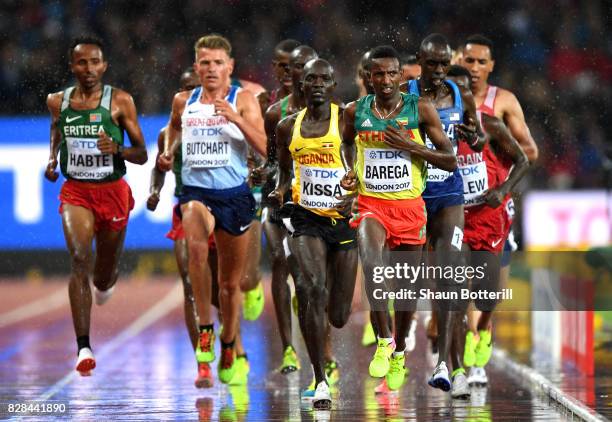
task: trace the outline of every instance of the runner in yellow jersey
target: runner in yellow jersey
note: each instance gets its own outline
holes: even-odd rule
[[[395,300],[395,342],[388,324],[387,300],[374,297],[374,272],[391,265],[386,250],[411,251],[403,256],[404,264],[414,267],[419,266],[422,246],[425,242],[426,212],[421,195],[425,187],[427,162],[448,171],[454,171],[457,164],[451,145],[443,130],[437,113],[431,102],[410,94],[402,94],[399,89],[401,78],[399,55],[392,46],[380,46],[372,50],[370,57],[370,80],[375,94],[366,96],[348,105],[344,113],[343,140],[341,150],[343,162],[347,171],[340,185],[346,190],[359,190],[352,225],[358,229],[359,253],[364,270],[366,291],[378,330],[378,347],[369,368],[372,377],[386,377],[388,387],[393,390],[400,388],[405,378],[405,341],[417,300]],[[428,149],[424,143],[425,133],[437,149]],[[407,283],[399,287],[409,288],[415,284]]]
[[[349,227],[347,219],[334,208],[340,201],[336,198],[343,193],[339,184],[344,174],[344,170],[339,151],[341,142],[340,130],[341,120],[338,106],[331,102],[331,96],[336,84],[331,66],[326,60],[316,59],[306,63],[301,83],[306,102],[305,109],[281,121],[277,127],[277,145],[279,156],[279,175],[276,188],[269,196],[281,205],[284,194],[289,190],[292,161],[294,173],[292,192],[294,206],[291,213],[289,229],[292,233],[289,243],[291,252],[298,262],[302,277],[295,281],[298,300],[298,318],[314,371],[316,388],[312,405],[316,408],[330,408],[331,398],[324,368],[325,350],[326,313],[331,324],[337,328],[343,327],[348,320],[355,283],[358,258],[355,231]]]

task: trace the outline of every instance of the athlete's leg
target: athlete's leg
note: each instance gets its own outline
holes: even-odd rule
[[[394,300],[395,318],[395,336],[396,350],[400,352],[404,351],[406,347],[405,340],[408,334],[416,308],[417,300]],[[406,260],[402,262],[412,267],[416,267],[420,265],[423,245],[412,245],[404,244],[393,250],[396,252],[402,251],[409,252],[405,254]],[[410,287],[414,288],[419,285],[420,280],[416,280],[414,284]]]
[[[291,237],[289,240],[292,253],[299,264],[301,276],[296,282],[296,293],[298,300],[298,317],[302,333],[314,371],[316,385],[325,380],[324,363],[324,334],[326,330],[326,322],[325,313],[329,294],[326,286],[327,246],[323,240],[316,237],[303,235],[296,238]]]
[[[261,254],[261,238],[262,226],[260,222],[254,219],[245,235],[248,236],[249,240],[247,252],[247,265],[245,273],[241,281],[241,291],[246,292],[254,289],[261,280],[260,262]]]
[[[208,262],[210,270],[211,276],[211,302],[214,307],[217,308],[219,316],[219,320],[221,320],[219,297],[218,271],[218,259],[217,252],[216,248],[209,248]]]
[[[267,218],[262,225],[265,233],[272,262],[271,263],[272,276],[271,285],[272,296],[282,345],[284,350],[291,345],[291,295],[289,286],[287,282],[289,271],[283,243],[286,232],[284,228],[272,222]],[[294,282],[297,283],[297,281],[294,276]]]
[[[214,227],[215,223],[214,217],[206,207],[202,203],[195,201],[191,201],[181,205],[182,221],[188,248],[188,268],[189,278],[192,284],[196,307],[200,325],[212,325],[211,308],[211,276],[210,269],[207,263],[209,250],[208,241],[210,235]]]
[[[328,275],[333,277],[329,284],[329,304],[327,304],[329,320],[332,325],[337,328],[342,328],[346,323],[350,315],[357,273],[358,253],[357,247],[347,250],[342,250],[330,251],[328,259],[328,266],[329,270]]]
[[[195,308],[195,302],[192,285],[191,284],[188,273],[188,268],[189,264],[187,243],[186,239],[183,238],[175,240],[174,244],[174,252],[179,273],[182,281],[184,293],[184,316],[186,325],[192,345],[195,350],[197,344],[198,334],[197,314]]]
[[[62,220],[66,244],[71,257],[71,273],[69,285],[69,293],[72,316],[76,337],[89,336],[90,318],[92,299],[89,283],[89,273],[91,268],[92,254],[92,241],[94,237],[94,227],[95,221],[93,213],[89,210],[83,207],[63,203]]]

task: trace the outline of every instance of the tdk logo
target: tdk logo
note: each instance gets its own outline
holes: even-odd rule
[[[313,176],[317,178],[323,178],[321,179],[332,178],[338,178],[338,170],[313,169],[309,169],[305,170],[305,175],[309,177]]]
[[[86,140],[74,140],[72,143],[72,147],[75,148],[88,149],[92,149],[97,147],[97,141],[93,140],[90,141]]]
[[[402,151],[392,150],[380,150],[376,151],[370,151],[369,154],[370,159],[389,160],[401,159],[403,158],[402,153]]]
[[[461,172],[462,176],[467,176],[477,174],[481,173],[480,172],[480,167],[478,166],[471,166],[467,167],[461,168]]]
[[[217,136],[221,136],[223,128],[219,127],[215,128],[194,128],[192,131],[192,135],[195,136],[206,136],[210,137]]]

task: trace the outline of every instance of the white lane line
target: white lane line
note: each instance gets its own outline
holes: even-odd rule
[[[0,315],[0,328],[40,315],[62,306],[68,302],[68,293],[67,288],[61,288],[53,294],[4,313]]]
[[[605,417],[568,394],[564,393],[545,377],[534,369],[528,366],[518,363],[508,356],[505,350],[493,349],[493,359],[496,364],[513,373],[520,379],[527,383],[532,389],[545,395],[555,401],[574,415],[584,421],[593,422],[608,421]]]
[[[137,335],[173,310],[183,302],[183,291],[181,283],[178,280],[176,284],[167,295],[111,340],[108,342],[95,354],[97,362],[103,361],[108,356],[109,356],[126,341]],[[80,375],[73,369],[41,395],[33,400],[38,401],[47,401],[68,384]],[[95,369],[93,376],[95,376]]]

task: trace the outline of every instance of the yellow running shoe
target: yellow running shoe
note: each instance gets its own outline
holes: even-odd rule
[[[490,359],[492,352],[492,345],[491,332],[487,330],[479,330],[480,340],[475,348],[475,366],[479,367],[483,367],[487,364]]]
[[[384,339],[379,339],[376,351],[369,365],[369,372],[370,376],[377,378],[383,377],[388,373],[390,366],[389,359],[395,350],[395,344],[394,340],[389,343]]]
[[[332,360],[325,363],[325,373],[328,384],[331,386],[335,385],[338,382],[339,378],[339,371],[338,367],[337,362]]]
[[[199,363],[209,363],[215,361],[215,355],[214,348],[215,336],[213,330],[205,330],[200,333],[196,350],[196,358]]]
[[[218,366],[218,375],[219,379],[222,383],[227,384],[231,381],[235,374],[236,368],[236,356],[234,348],[227,348],[222,350],[221,355]]]
[[[257,320],[263,311],[264,307],[265,299],[264,290],[261,280],[255,288],[244,293],[243,304],[243,313],[244,319],[252,321]]]
[[[228,385],[237,386],[247,385],[248,381],[248,375],[250,371],[250,366],[246,356],[240,356],[236,358],[234,366],[235,366],[235,372]]]
[[[476,346],[476,342],[473,332],[468,331],[466,335],[463,360],[465,367],[471,367],[475,365],[476,357],[475,352]]]
[[[371,321],[368,321],[364,326],[364,328],[361,342],[362,346],[367,347],[376,344],[376,337]]]
[[[387,385],[390,390],[398,390],[404,383],[407,370],[406,371],[405,364],[405,357],[404,352],[400,354],[392,354],[392,355],[389,361],[389,368],[388,372],[386,376]]]
[[[281,374],[288,374],[296,371],[300,369],[300,365],[298,357],[293,347],[290,344],[285,350],[283,356],[283,361],[280,370]]]

